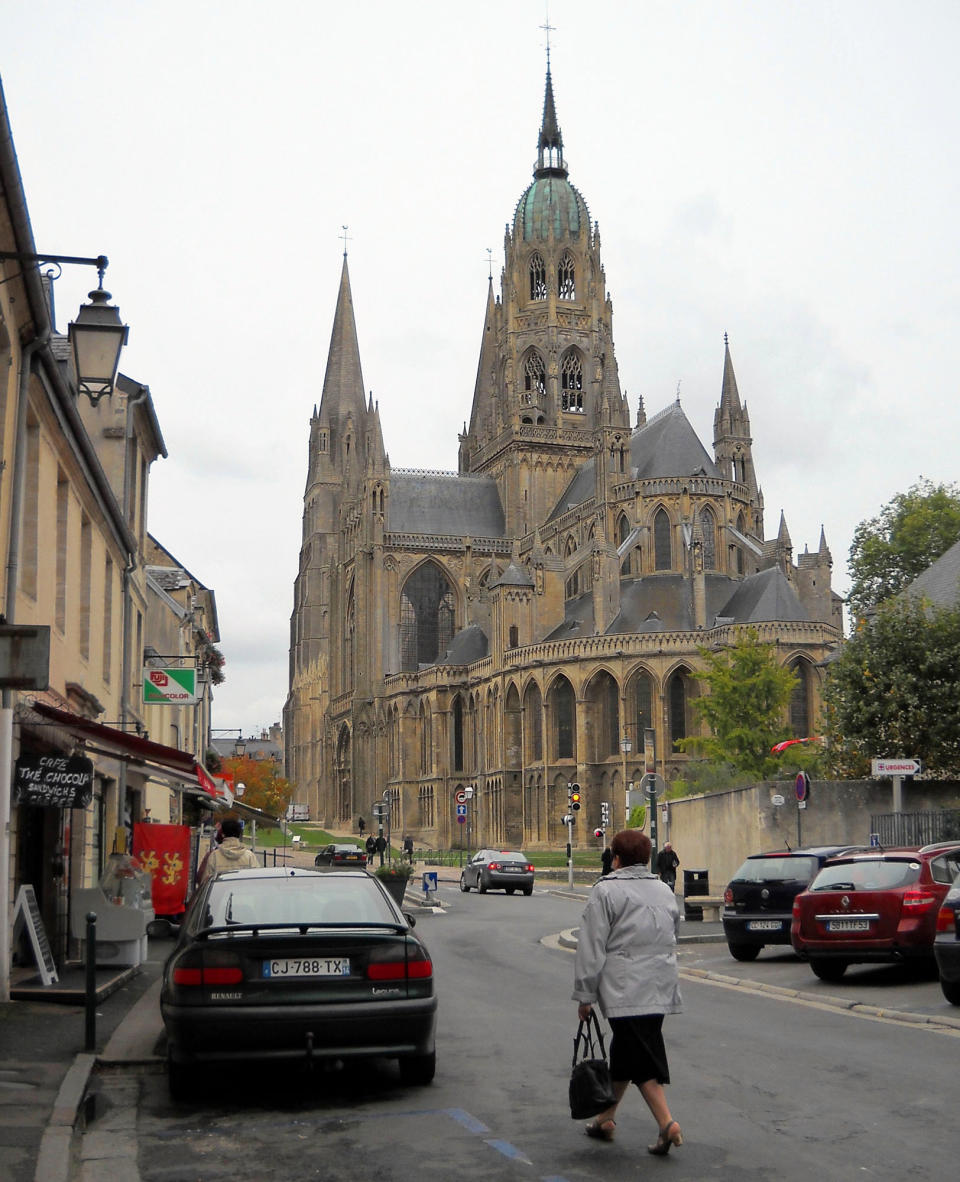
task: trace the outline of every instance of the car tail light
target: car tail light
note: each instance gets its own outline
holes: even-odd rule
[[[219,953],[214,956],[204,956],[185,958],[174,965],[172,973],[172,982],[175,986],[186,987],[208,987],[241,984],[244,978],[243,971],[238,958]]]
[[[525,868],[526,872],[532,873],[536,870],[533,864],[527,864]]]
[[[733,903],[734,900],[732,888],[727,887],[724,892],[723,898],[725,903],[728,904]]]
[[[953,908],[948,906],[941,906],[937,916],[936,931],[939,933],[947,933],[952,931],[956,932],[956,914]]]
[[[913,889],[905,891],[902,897],[902,907],[918,910],[930,908],[938,902],[937,897],[927,891],[920,889]]]
[[[499,871],[502,867],[501,863],[495,862],[491,862],[489,865],[489,869]]]
[[[403,958],[403,951],[392,948],[382,953],[373,953],[367,966],[366,975],[369,980],[386,981],[425,979],[432,977],[432,962],[424,948],[413,948],[408,950],[408,955]]]

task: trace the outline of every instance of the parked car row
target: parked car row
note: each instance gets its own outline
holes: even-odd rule
[[[944,998],[960,1006],[960,842],[943,842],[920,847],[817,847],[757,854],[747,859],[728,884],[724,895],[723,926],[731,956],[741,961],[754,960],[765,944],[790,944],[821,981],[839,981],[849,965],[859,963],[937,963]]]

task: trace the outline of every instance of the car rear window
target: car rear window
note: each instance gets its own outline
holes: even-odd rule
[[[819,864],[818,858],[805,856],[789,856],[775,857],[749,858],[736,873],[732,882],[797,881],[808,882],[815,872]]]
[[[318,875],[263,879],[217,879],[211,889],[201,927],[287,923],[397,923],[397,917],[377,883],[365,875],[347,881],[331,876]]]
[[[823,867],[810,886],[810,891],[839,890],[885,890],[910,885],[918,880],[921,868],[920,863],[912,859],[892,860],[875,859],[863,861],[839,863]]]
[[[504,851],[494,854],[492,860],[495,861],[518,861],[526,863],[527,859],[523,853],[517,852]]]

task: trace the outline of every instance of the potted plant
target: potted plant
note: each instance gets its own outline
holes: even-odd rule
[[[377,867],[374,873],[379,878],[398,906],[402,906],[403,899],[408,882],[413,873],[413,866],[409,863],[397,861]]]

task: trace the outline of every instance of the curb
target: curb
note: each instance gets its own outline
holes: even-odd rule
[[[878,1018],[910,1025],[923,1025],[960,1034],[960,1017],[922,1014],[879,1007],[832,995],[821,995],[783,986],[779,986],[700,969],[686,968],[680,970],[680,974],[690,979],[701,980],[727,987],[734,987],[819,1006],[842,1010],[862,1016]]]

